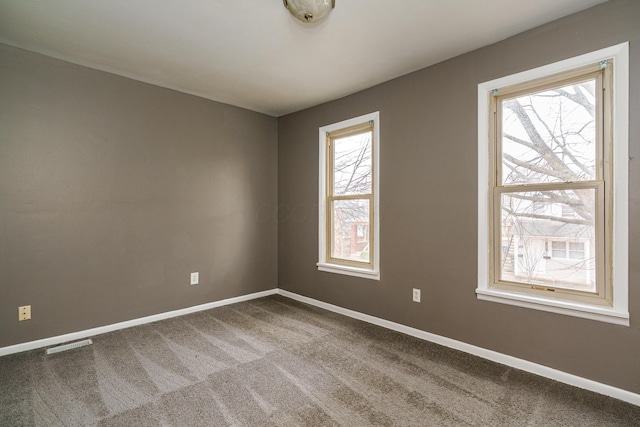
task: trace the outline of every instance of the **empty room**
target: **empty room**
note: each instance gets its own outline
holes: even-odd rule
[[[0,426],[640,426],[640,0],[405,0],[190,0],[184,1],[0,0]]]

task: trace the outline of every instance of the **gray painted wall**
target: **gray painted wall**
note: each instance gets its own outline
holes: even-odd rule
[[[279,287],[296,293],[513,356],[635,392],[640,394],[640,262],[640,167],[640,0],[612,1],[498,43],[330,103],[279,118]],[[477,300],[475,294],[477,269],[477,87],[479,83],[626,41],[630,41],[631,76],[630,111],[630,298],[631,328]],[[317,271],[317,221],[318,127],[377,110],[381,113],[381,282],[377,282]],[[422,288],[422,304],[411,303],[412,287]]]
[[[108,74],[0,44],[0,347],[86,329],[277,287],[277,119],[268,116]],[[31,304],[33,320],[17,322],[17,306]],[[194,271],[200,272],[200,285],[189,286],[189,274]]]

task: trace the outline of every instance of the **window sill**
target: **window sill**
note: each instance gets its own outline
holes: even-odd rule
[[[550,312],[593,320],[625,326],[629,326],[629,313],[617,310],[613,308],[601,307],[565,301],[556,300],[518,293],[499,290],[485,289],[476,288],[476,293],[479,300],[483,300]]]
[[[318,270],[321,271],[351,276],[369,279],[374,280],[380,280],[380,275],[379,271],[341,265],[333,264],[321,263],[317,263]]]

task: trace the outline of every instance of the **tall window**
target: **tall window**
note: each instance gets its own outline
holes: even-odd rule
[[[610,197],[606,183],[611,181],[610,170],[604,166],[610,164],[611,138],[607,125],[610,121],[612,60],[498,90],[491,100],[493,116],[489,125],[495,150],[492,167],[496,172],[492,188],[493,197],[492,212],[494,236],[493,281],[496,287],[531,293],[555,292],[554,298],[583,301],[601,305],[611,305],[612,289],[605,266],[605,243],[611,232],[605,224],[605,218],[610,216],[610,205],[605,202]],[[566,253],[566,241],[560,241],[568,238],[583,239],[591,250],[590,259],[577,259],[573,262],[560,262],[555,260],[560,252]],[[545,242],[552,240],[552,257],[548,258]]]
[[[319,229],[320,249],[318,266],[320,270],[375,279],[379,279],[378,228],[378,126],[378,112],[320,128],[320,220]]]
[[[495,300],[501,298],[550,306],[575,310],[612,316],[615,323],[628,323],[626,300],[626,262],[617,240],[626,238],[621,231],[626,225],[625,217],[618,212],[624,205],[622,186],[626,186],[626,173],[614,174],[614,170],[626,171],[626,161],[620,153],[626,151],[627,142],[616,127],[625,125],[615,96],[623,96],[614,86],[623,82],[613,77],[619,64],[615,52],[596,59],[581,58],[574,66],[554,66],[528,73],[532,78],[506,78],[486,84],[480,85],[479,95],[488,101],[485,118],[488,138],[485,145],[487,160],[479,197],[485,197],[481,242],[488,256],[478,256],[486,265],[480,266],[479,298]],[[620,270],[613,271],[614,258]]]

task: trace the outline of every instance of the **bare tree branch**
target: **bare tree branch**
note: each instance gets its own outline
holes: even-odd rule
[[[584,225],[593,225],[593,221],[583,219],[573,218],[565,218],[549,215],[538,214],[517,212],[503,206],[503,210],[509,214],[515,217],[522,217],[538,219],[543,219],[573,224]]]
[[[503,153],[503,158],[508,161],[516,165],[527,169],[531,171],[540,173],[541,174],[558,178],[563,181],[565,181],[566,174],[557,171],[533,164],[529,162],[519,160],[512,156],[506,153]]]
[[[575,181],[580,178],[563,162],[558,157],[546,143],[537,130],[527,113],[517,100],[511,100],[505,102],[504,106],[514,112],[514,113],[523,126],[532,144],[532,148],[542,156],[550,167],[555,171],[554,176],[563,177],[563,181]]]
[[[581,89],[581,87],[587,90],[586,85],[574,85],[573,88],[575,92],[574,94],[569,93],[563,89],[556,89],[555,91],[559,94],[563,96],[577,104],[581,106],[590,114],[592,118],[595,118],[595,106],[584,94]]]

